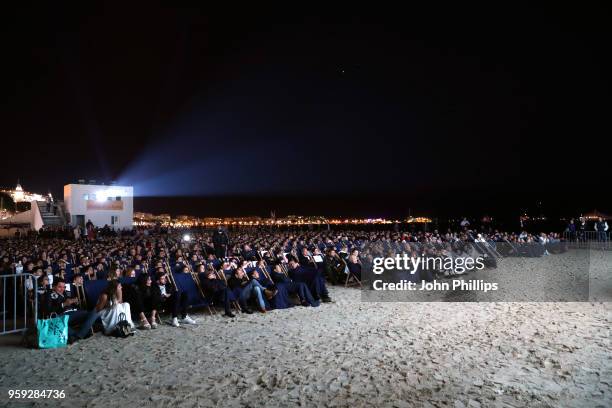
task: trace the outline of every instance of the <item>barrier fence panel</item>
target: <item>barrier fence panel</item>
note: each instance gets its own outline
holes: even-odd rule
[[[612,249],[611,241],[612,239],[612,231],[575,231],[577,232],[564,231],[563,236],[564,240],[571,244],[572,247],[584,248],[588,247],[593,248]]]
[[[0,312],[1,316],[2,324],[0,328],[0,335],[12,333],[25,332],[28,327],[28,319],[33,317],[33,323],[35,324],[38,314],[38,302],[37,281],[36,277],[28,273],[18,273],[20,274],[0,275],[0,293],[1,297],[0,302],[1,308]]]

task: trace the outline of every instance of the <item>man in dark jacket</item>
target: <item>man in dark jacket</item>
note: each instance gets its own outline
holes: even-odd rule
[[[181,319],[185,319],[187,315],[188,299],[187,293],[178,291],[171,282],[168,282],[166,273],[157,273],[157,278],[156,285],[154,285],[155,297],[159,299],[161,307],[172,312],[173,326],[177,322],[179,313],[181,314]]]
[[[325,280],[319,270],[315,268],[306,268],[300,265],[298,261],[292,258],[289,262],[289,277],[295,282],[301,282],[306,284],[315,299],[320,300],[325,303],[332,302],[325,284]]]
[[[601,243],[606,243],[607,241],[607,232],[609,228],[609,227],[607,223],[602,217],[598,217],[598,221],[595,222],[594,227],[594,228],[597,233],[597,241]]]
[[[43,311],[48,316],[53,313],[60,315],[67,314],[69,317],[69,341],[72,342],[85,338],[90,331],[94,323],[99,317],[99,313],[94,310],[90,311],[82,310],[77,309],[79,300],[76,298],[68,298],[65,293],[66,285],[64,280],[60,278],[56,278],[53,282],[52,289],[44,296],[43,307]],[[81,325],[78,331],[71,326]]]
[[[240,291],[239,302],[242,309],[247,313],[252,313],[252,310],[248,308],[247,302],[251,299],[255,299],[260,310],[263,314],[267,312],[265,303],[264,296],[268,297],[272,292],[271,290],[264,287],[255,279],[249,279],[248,275],[244,271],[243,267],[240,266],[233,271],[232,275],[228,281],[229,288],[233,290],[239,289]]]
[[[307,247],[303,247],[298,255],[298,259],[299,263],[303,266],[310,266],[317,267],[317,265]]]
[[[324,266],[326,278],[328,279],[331,284],[335,284],[342,283],[344,279],[346,279],[345,269],[345,265],[339,257],[333,247],[328,249],[327,253],[324,259]]]
[[[253,249],[250,245],[246,244],[243,246],[242,255],[244,259],[244,260],[251,261],[257,261],[257,251]]]
[[[576,225],[574,221],[574,218],[572,218],[569,222],[567,227],[567,231],[569,234],[569,240],[572,242],[576,240]]]
[[[218,278],[214,270],[209,269],[206,273],[206,278],[201,280],[204,293],[206,297],[215,301],[220,301],[224,303],[225,316],[232,318],[236,316],[230,310],[230,294],[225,282]]]
[[[579,217],[578,233],[578,237],[579,241],[586,242],[587,240],[586,233],[587,229],[587,225],[586,221],[584,217]]]
[[[269,275],[277,286],[285,285],[289,294],[298,296],[303,307],[306,306],[319,307],[319,300],[314,299],[307,285],[302,282],[295,282],[282,272],[282,268],[280,264],[277,263]]]
[[[229,244],[229,238],[227,234],[220,225],[213,234],[212,238],[216,256],[219,259],[225,258],[227,253],[227,248]]]

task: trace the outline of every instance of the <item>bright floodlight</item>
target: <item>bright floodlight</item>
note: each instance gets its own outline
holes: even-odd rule
[[[192,239],[191,238],[189,234],[185,234],[183,237],[183,240],[187,242],[188,242]]]
[[[106,197],[104,193],[101,192],[97,192],[99,193],[96,193],[96,201],[102,202],[106,200]]]

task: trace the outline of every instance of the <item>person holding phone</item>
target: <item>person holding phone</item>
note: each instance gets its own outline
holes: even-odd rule
[[[68,314],[69,318],[69,344],[85,338],[89,334],[94,323],[100,316],[96,310],[88,311],[78,309],[79,303],[78,298],[68,298],[66,291],[66,284],[63,279],[58,278],[53,281],[52,289],[46,293],[43,303],[43,312],[48,316],[54,313],[58,315]],[[79,326],[78,331],[74,326]]]

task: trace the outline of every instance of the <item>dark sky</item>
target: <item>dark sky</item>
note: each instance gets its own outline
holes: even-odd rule
[[[210,215],[267,215],[272,208],[280,215],[291,213],[335,215],[404,216],[410,207],[413,213],[514,213],[542,201],[547,212],[572,212],[596,207],[610,212],[609,153],[601,144],[610,134],[610,13],[603,9],[389,9],[298,10],[235,9],[227,12],[188,8],[107,6],[99,2],[82,8],[51,6],[15,10],[6,14],[3,54],[2,167],[0,186],[13,186],[19,177],[25,189],[61,195],[63,184],[83,178],[134,184],[137,210]]]

